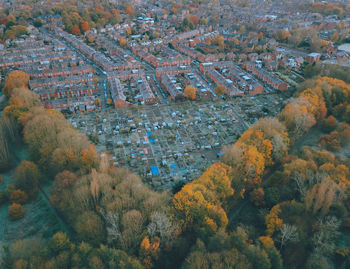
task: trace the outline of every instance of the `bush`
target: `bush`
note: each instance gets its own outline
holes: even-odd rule
[[[13,221],[18,220],[24,217],[25,213],[25,211],[22,205],[15,203],[13,203],[13,204],[9,206],[9,210],[8,214],[9,218]]]
[[[19,204],[23,204],[27,202],[28,198],[28,195],[24,192],[23,191],[18,189],[19,190],[15,190],[11,192],[10,197],[11,202]]]

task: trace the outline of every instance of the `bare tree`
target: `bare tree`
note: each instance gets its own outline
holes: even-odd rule
[[[319,255],[329,256],[333,255],[336,248],[335,244],[335,240],[339,237],[340,234],[339,229],[341,222],[336,217],[332,216],[333,217],[326,217],[318,221],[318,224],[320,228],[318,233],[316,233],[312,241],[314,249],[314,253],[318,254]]]
[[[312,209],[313,215],[320,211],[321,215],[323,216],[327,214],[331,205],[336,201],[343,198],[343,190],[333,181],[326,177],[320,184],[316,184],[305,196],[305,204],[308,211]]]
[[[174,236],[175,231],[178,229],[177,225],[172,223],[167,215],[161,212],[155,212],[152,217],[151,216],[152,221],[147,227],[148,235],[149,233],[150,237],[159,236],[162,241],[164,241],[168,242],[172,240]]]
[[[119,217],[118,213],[114,213],[108,212],[107,213],[103,213],[103,216],[105,220],[106,224],[107,236],[107,240],[109,244],[112,244],[117,243],[120,238],[121,234],[120,230]]]
[[[279,238],[280,244],[280,248],[281,248],[286,244],[289,242],[295,242],[299,240],[299,236],[297,228],[293,225],[287,224],[283,224],[283,225],[280,231],[280,240]]]

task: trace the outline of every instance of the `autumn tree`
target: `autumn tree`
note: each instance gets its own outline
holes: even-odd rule
[[[186,98],[193,100],[196,98],[196,88],[192,86],[187,85],[184,90],[184,94]]]
[[[127,42],[125,38],[121,38],[119,42],[120,44],[120,46],[125,47],[127,44]]]
[[[71,199],[73,187],[77,180],[77,176],[73,173],[69,171],[64,171],[58,174],[57,174],[54,181],[54,185],[52,189],[52,193],[50,201],[57,208],[62,211],[70,210],[71,208],[70,209],[71,204],[69,203]]]
[[[145,268],[153,268],[154,266],[155,261],[158,259],[160,242],[158,237],[153,238],[151,242],[147,236],[141,241],[140,248],[139,252],[145,266]]]
[[[72,31],[71,29],[72,34],[77,35],[79,35],[81,32],[79,27],[76,23],[72,28]]]
[[[83,21],[80,26],[81,26],[81,28],[82,32],[86,32],[86,31],[90,30],[90,27],[87,21]]]
[[[281,30],[279,30],[275,32],[275,38],[279,41],[284,42],[289,38],[290,34],[289,32],[283,29]]]
[[[229,176],[231,172],[231,168],[223,164],[217,163],[208,168],[206,172],[199,178],[194,181],[190,184],[184,186],[181,191],[175,194],[173,201],[177,216],[183,224],[185,229],[193,230],[194,229],[203,229],[209,233],[214,232],[221,228],[223,228],[227,225],[228,221],[226,213],[222,207],[224,205],[223,201],[227,198],[233,195],[233,190],[230,185],[230,180]]]
[[[77,221],[75,227],[75,228],[79,237],[83,240],[85,240],[95,245],[99,245],[103,240],[105,235],[104,234],[104,226],[101,217],[96,214],[97,213],[86,211],[88,212],[84,212],[81,216],[77,217]]]
[[[32,162],[28,161],[22,161],[16,169],[14,176],[15,182],[16,187],[24,191],[30,197],[32,197],[37,193],[39,185],[40,176],[40,172],[36,164]]]
[[[330,132],[334,130],[337,126],[337,121],[334,116],[330,115],[332,116],[329,116],[326,120],[325,118],[321,124],[321,130],[325,132]]]
[[[16,70],[14,71],[13,71],[7,76],[4,87],[2,90],[4,94],[5,94],[9,97],[11,97],[12,93],[12,90],[16,88],[26,88],[28,85],[29,79],[29,75],[28,75],[22,71],[18,71]]]
[[[227,93],[227,89],[222,85],[217,85],[215,89],[215,93],[219,96],[223,95]]]
[[[256,188],[258,189],[254,189],[250,194],[250,201],[256,206],[263,206],[265,204],[264,197],[264,190],[261,188]]]
[[[277,231],[281,229],[283,225],[283,221],[280,217],[281,212],[282,213],[280,205],[276,205],[271,209],[269,214],[265,216],[265,221],[267,229],[266,230],[267,235],[271,236]]]
[[[332,181],[328,178],[324,178],[320,183],[315,185],[306,195],[305,200],[306,209],[310,211],[314,214],[320,213],[321,217],[327,214],[332,204],[343,197],[343,191],[336,183]]]
[[[126,6],[125,11],[125,13],[131,17],[131,18],[133,17],[135,13],[135,9],[133,5],[130,3],[129,2]]]

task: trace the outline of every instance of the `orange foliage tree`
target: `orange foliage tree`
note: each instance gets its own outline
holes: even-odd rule
[[[79,27],[76,23],[72,28],[72,34],[77,35],[79,35],[81,32]]]
[[[184,90],[184,94],[186,98],[193,100],[196,98],[196,88],[192,86],[187,85]]]
[[[81,24],[81,30],[84,32],[88,31],[89,29],[90,31],[90,27],[87,21],[83,21]]]
[[[155,263],[158,258],[160,249],[159,247],[160,245],[160,241],[158,237],[153,237],[152,244],[147,236],[141,241],[139,253],[145,266],[145,268],[153,268]]]

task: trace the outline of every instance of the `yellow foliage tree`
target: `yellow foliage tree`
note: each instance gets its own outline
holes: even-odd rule
[[[196,88],[192,86],[188,85],[187,85],[184,90],[184,94],[186,98],[193,100],[196,98]]]
[[[13,71],[7,76],[3,90],[3,93],[8,96],[10,97],[12,94],[13,89],[18,88],[27,88],[29,80],[29,75],[22,71],[16,71],[18,70],[14,71]]]
[[[267,229],[266,230],[267,235],[272,236],[274,233],[275,232],[282,228],[283,224],[283,220],[278,216],[282,213],[279,203],[278,205],[276,205],[271,209],[269,214],[265,216],[265,221]]]
[[[173,200],[174,208],[177,216],[186,229],[193,229],[204,228],[209,232],[214,232],[221,228],[225,228],[228,222],[226,213],[222,207],[223,200],[234,193],[231,187],[230,178],[231,169],[229,166],[222,164],[214,164],[199,178],[194,181],[190,184],[184,186],[181,191],[175,194]]]

